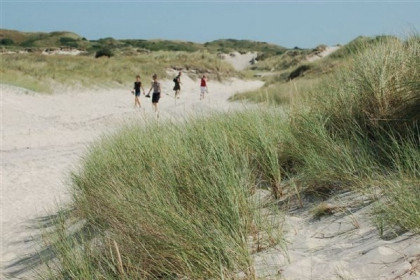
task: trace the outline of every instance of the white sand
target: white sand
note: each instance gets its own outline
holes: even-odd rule
[[[228,54],[221,54],[220,57],[233,66],[235,70],[241,71],[252,65],[251,61],[255,61],[256,62],[257,53],[255,52],[249,52],[242,54],[238,52],[232,52]]]
[[[77,166],[88,145],[101,135],[112,132],[126,122],[142,122],[155,117],[151,107],[151,100],[141,97],[144,110],[133,108],[134,100],[130,92],[131,84],[125,89],[111,89],[58,93],[51,95],[35,94],[19,88],[1,85],[2,128],[1,159],[2,166],[1,175],[1,257],[2,273],[7,273],[11,279],[31,279],[30,265],[36,265],[39,258],[30,254],[36,252],[39,232],[36,227],[49,221],[48,217],[56,212],[58,202],[62,205],[70,200],[67,192],[69,172]],[[345,214],[338,214],[318,220],[311,220],[310,207],[306,209],[292,208],[285,218],[286,241],[288,250],[286,255],[280,246],[253,255],[257,276],[265,279],[420,279],[420,237],[408,233],[389,240],[381,240],[370,216],[371,204],[362,205],[368,200],[350,193],[346,193],[335,197],[327,202],[347,209]],[[224,84],[209,80],[209,93],[204,101],[199,101],[199,82],[183,75],[181,100],[174,100],[171,81],[163,81],[163,97],[160,102],[161,120],[183,118],[189,115],[201,115],[216,111],[238,110],[246,105],[226,102],[229,96],[236,92],[256,89],[262,86],[262,82],[232,79]]]
[[[42,222],[48,222],[48,216],[54,213],[58,204],[64,204],[70,199],[67,191],[69,172],[75,169],[87,146],[100,136],[113,131],[124,123],[137,122],[141,123],[148,119],[152,119],[156,117],[152,110],[151,98],[141,97],[142,109],[133,108],[134,98],[130,91],[133,85],[129,83],[125,89],[88,90],[80,92],[68,92],[49,95],[33,93],[23,89],[1,84],[2,133],[1,152],[2,167],[1,174],[1,265],[11,278],[18,278],[25,274],[25,268],[38,258],[28,258],[24,262],[16,263],[26,255],[36,250],[34,239],[38,239],[39,232],[36,228]],[[193,80],[183,74],[181,97],[178,101],[173,98],[173,81],[162,81],[163,96],[159,103],[161,120],[172,118],[182,118],[192,114],[198,115],[216,111],[224,111],[242,108],[243,104],[227,102],[227,98],[237,92],[256,89],[264,84],[260,81],[244,81],[235,79],[222,83],[210,80],[208,82],[209,92],[203,101],[199,101],[199,80]],[[150,87],[150,81],[143,80],[147,92]]]
[[[333,196],[325,202],[328,204],[343,209],[331,215],[318,219],[314,219],[312,209],[318,205],[320,201],[314,202],[304,199],[305,208],[300,208],[285,201],[285,205],[288,205],[284,219],[284,225],[286,244],[282,246],[277,246],[258,253],[253,256],[257,276],[263,279],[285,279],[289,280],[312,279],[334,279],[357,280],[369,279],[382,280],[401,279],[409,280],[420,279],[420,236],[409,232],[396,234],[388,230],[384,232],[384,238],[380,237],[379,232],[373,222],[372,212],[373,204],[371,199],[358,193],[344,192]],[[276,219],[283,219],[281,216]]]
[[[86,52],[77,49],[65,48],[58,48],[54,49],[46,49],[41,53],[44,55],[67,55],[74,56],[79,55]]]
[[[327,46],[324,50],[318,53],[316,53],[308,57],[307,56],[307,61],[312,62],[316,61],[329,55],[336,51],[341,47],[339,46]]]

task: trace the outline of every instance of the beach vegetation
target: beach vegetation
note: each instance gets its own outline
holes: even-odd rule
[[[171,52],[160,51],[149,53],[138,53],[134,56],[122,55],[116,55],[108,59],[97,59],[93,56],[88,55],[78,56],[69,56],[61,55],[47,56],[39,53],[13,54],[4,55],[0,61],[0,66],[2,70],[2,82],[9,84],[26,88],[37,92],[52,93],[54,88],[63,87],[69,88],[86,87],[90,88],[101,87],[119,87],[123,84],[131,84],[133,77],[139,73],[143,76],[150,77],[155,73],[162,77],[167,77],[167,69],[182,69],[187,72],[191,72],[192,76],[202,73],[213,75],[215,79],[226,77],[238,76],[239,74],[231,65],[221,60],[214,54],[206,52],[187,53],[183,52]]]
[[[8,38],[4,38],[0,40],[0,45],[8,46],[13,45],[15,45],[15,43],[12,39]]]
[[[115,55],[113,53],[110,49],[106,48],[103,48],[105,49],[101,49],[96,52],[95,57],[95,58],[104,57],[104,56],[109,58]]]
[[[252,197],[259,187],[274,192],[271,186],[278,185],[281,179],[281,160],[279,153],[283,136],[284,117],[280,111],[272,110],[263,115],[259,111],[214,116],[207,119],[193,119],[181,124],[166,124],[155,130],[153,123],[145,127],[135,126],[123,128],[113,136],[103,139],[91,148],[80,169],[72,175],[74,204],[73,217],[69,220],[80,223],[76,235],[81,236],[78,242],[61,237],[68,235],[62,222],[58,224],[55,234],[49,238],[60,262],[54,267],[53,279],[70,277],[75,279],[114,278],[139,279],[175,279],[234,278],[240,271],[252,278],[252,262],[249,247],[258,242],[260,248],[277,244],[281,241],[281,226],[271,223],[277,211],[266,203],[259,203]]]
[[[260,244],[268,248],[282,243],[282,222],[278,219],[278,202],[283,199],[298,199],[302,208],[306,197],[327,197],[341,191],[361,192],[373,203],[372,220],[381,236],[388,229],[398,232],[410,231],[420,233],[420,123],[419,37],[415,35],[403,40],[381,35],[372,39],[359,38],[345,46],[342,52],[312,63],[305,61],[303,53],[287,54],[290,61],[272,75],[266,76],[266,86],[256,91],[234,96],[233,100],[244,98],[261,104],[256,108],[175,122],[158,123],[151,121],[144,125],[125,126],[114,134],[103,138],[90,147],[79,168],[72,173],[70,186],[73,198],[66,215],[59,215],[54,230],[45,234],[46,245],[56,256],[55,260],[45,262],[48,273],[42,276],[49,279],[234,279],[240,274],[251,279],[255,277],[251,254],[261,249]],[[144,75],[155,73],[164,77],[168,68],[193,69],[197,73],[210,70],[225,76],[242,75],[218,58],[216,53],[205,51],[156,51],[127,57],[120,54],[109,59],[96,59],[92,56],[64,57],[48,57],[35,54],[2,57],[2,79],[9,83],[20,81],[16,77],[25,77],[27,82],[47,83],[51,79],[58,84],[70,84],[76,81],[88,85],[99,85],[104,79],[114,86],[119,80],[130,83],[140,64]],[[314,218],[328,217],[345,208],[321,202],[313,211]],[[226,51],[240,42],[229,40],[209,46],[218,51]],[[306,64],[310,66],[304,75],[286,82],[292,71]],[[287,53],[280,52],[264,59],[265,67]],[[264,203],[254,199],[259,192],[270,192],[270,199]],[[106,38],[97,45],[120,45],[118,40]]]
[[[65,46],[74,48],[78,48],[79,47],[78,40],[79,39],[75,39],[71,37],[61,37],[59,40],[62,45]]]
[[[112,50],[116,54],[123,54],[132,53],[132,49],[136,50],[152,52],[159,51],[178,51],[190,53],[205,51],[213,54],[222,53],[229,53],[235,51],[242,53],[251,52],[258,52],[257,60],[262,61],[270,57],[283,54],[287,49],[278,45],[248,40],[222,39],[209,42],[203,44],[187,41],[154,39],[156,40],[134,39],[124,39],[118,40],[111,37],[96,39],[98,40],[87,40],[86,38],[72,32],[63,31],[59,31],[47,33],[39,32],[22,32],[14,30],[0,29],[0,38],[9,38],[15,42],[16,47],[27,48],[58,48],[62,46],[72,47],[84,50],[93,55],[99,50],[104,48]]]
[[[266,42],[259,42],[248,40],[225,39],[221,39],[205,43],[204,46],[206,48],[210,51],[222,53],[229,53],[235,51],[242,53],[253,52],[258,52],[257,60],[264,60],[271,56],[275,56],[283,54],[287,48],[273,44],[270,44]]]
[[[419,77],[418,72],[420,62],[418,53],[420,40],[413,38],[404,41],[388,40],[378,42],[373,48],[367,48],[353,57],[352,61],[332,75],[326,77],[309,91],[299,95],[301,101],[291,104],[291,130],[295,137],[294,143],[291,147],[299,176],[300,184],[307,186],[308,190],[316,192],[319,187],[322,191],[326,186],[331,190],[343,188],[355,189],[371,195],[377,203],[381,219],[388,228],[399,227],[416,232],[420,232],[420,226],[418,222],[420,186],[420,116],[418,109],[420,105]]]

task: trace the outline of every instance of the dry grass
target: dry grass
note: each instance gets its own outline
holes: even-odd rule
[[[90,56],[67,56],[63,55],[49,56],[38,54],[16,54],[2,55],[0,62],[0,68],[2,72],[2,78],[1,82],[26,88],[31,90],[52,93],[57,85],[68,87],[118,87],[125,86],[130,83],[135,75],[150,76],[156,73],[161,77],[165,77],[167,69],[175,68],[213,74],[220,79],[233,76],[237,74],[232,66],[221,60],[215,55],[204,52],[189,53],[179,52],[162,52],[147,53],[139,54],[135,56],[116,56],[109,58],[105,57],[96,59]]]

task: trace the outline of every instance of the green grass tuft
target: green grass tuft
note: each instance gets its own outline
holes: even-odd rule
[[[85,276],[111,278],[121,275],[115,246],[121,254],[122,269],[128,279],[170,277],[175,278],[184,276],[193,279],[230,277],[241,270],[248,273],[252,264],[248,247],[248,238],[266,224],[262,219],[261,207],[253,202],[251,196],[260,180],[267,182],[267,186],[277,186],[281,179],[278,157],[281,134],[272,132],[282,126],[281,115],[275,111],[268,115],[255,112],[247,112],[228,116],[223,115],[204,120],[189,121],[183,125],[168,124],[157,128],[152,124],[145,128],[137,127],[124,128],[118,134],[95,145],[87,157],[81,170],[73,175],[74,203],[76,217],[85,221],[85,225],[96,233],[94,240],[100,240],[100,246],[92,248],[91,236],[79,246],[92,249],[83,251],[82,257],[78,249],[72,250],[67,246],[58,249],[63,264],[55,271],[58,278],[69,275],[79,278]],[[90,265],[82,269],[76,263],[80,258],[84,259],[83,266]],[[272,229],[267,236],[270,240],[277,240]]]

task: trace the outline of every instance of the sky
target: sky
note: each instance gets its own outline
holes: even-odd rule
[[[0,0],[1,15],[0,28],[31,32],[72,31],[90,40],[109,37],[117,39],[163,39],[189,41],[201,43],[219,39],[245,39],[266,42],[288,47],[313,48],[321,44],[331,45],[345,44],[359,36],[394,35],[404,38],[420,31],[420,1],[320,1],[314,0],[300,1],[264,0],[259,1],[211,0],[204,1],[198,0],[171,1],[111,0]]]

